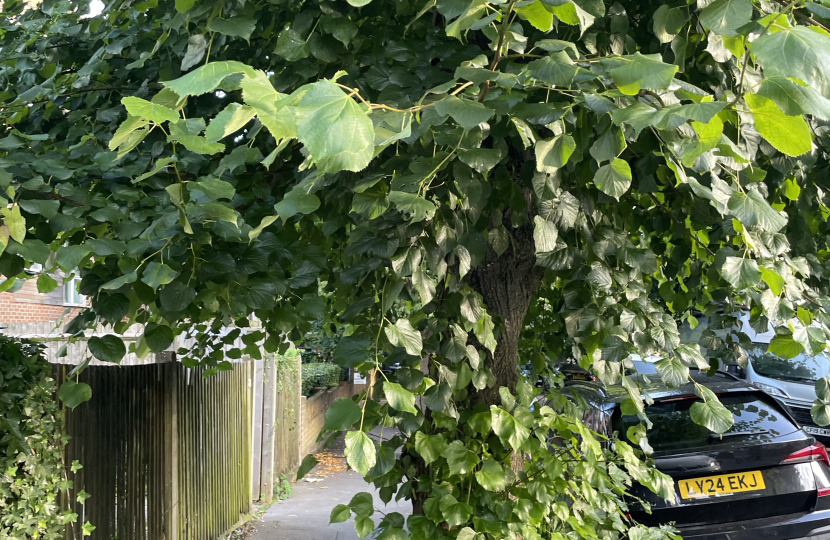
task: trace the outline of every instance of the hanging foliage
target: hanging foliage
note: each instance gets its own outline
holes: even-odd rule
[[[631,354],[661,356],[659,375],[670,386],[689,380],[689,368],[707,370],[711,359],[744,365],[748,340],[741,332],[713,332],[733,327],[743,309],[758,330],[780,322],[771,350],[788,357],[825,348],[827,330],[827,122],[830,118],[830,36],[822,3],[753,1],[449,0],[165,1],[110,5],[95,15],[87,2],[48,1],[35,5],[7,0],[0,35],[1,116],[7,127],[0,141],[0,184],[5,192],[0,231],[0,270],[10,288],[30,263],[81,273],[81,289],[93,302],[69,327],[74,333],[103,320],[113,328],[91,351],[100,360],[117,361],[126,351],[118,336],[132,323],[146,324],[137,354],[163,350],[183,331],[200,334],[184,362],[226,368],[222,347],[240,336],[219,331],[232,324],[245,328],[252,313],[262,322],[230,355],[258,354],[260,341],[271,352],[301,339],[316,319],[343,331],[334,361],[377,377],[375,391],[333,404],[325,428],[346,433],[347,462],[379,488],[382,500],[411,499],[415,514],[377,516],[367,493],[334,510],[333,522],[354,516],[361,537],[379,528],[379,538],[507,538],[620,537],[665,537],[669,528],[642,528],[625,517],[630,486],[637,481],[669,499],[675,495],[672,481],[647,465],[646,439],[609,441],[585,428],[580,406],[555,384],[548,407],[530,408],[536,389],[519,375],[518,364],[532,363],[534,375],[549,373],[555,358],[569,355],[609,384],[621,382],[630,394],[624,410],[644,416],[643,397],[623,366]],[[694,419],[718,433],[731,425],[715,395],[703,391]],[[678,321],[695,326],[702,312],[711,323],[698,344],[680,344]],[[366,432],[381,424],[400,429],[400,435],[378,444]],[[829,401],[815,406],[816,420],[828,421]],[[401,365],[388,380],[377,368],[383,363]]]

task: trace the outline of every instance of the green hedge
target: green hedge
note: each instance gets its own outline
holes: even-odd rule
[[[311,391],[315,388],[321,387],[330,388],[337,386],[342,378],[342,372],[341,367],[335,364],[327,363],[302,364],[302,391],[304,396],[309,396]]]
[[[53,396],[56,389],[55,382],[51,377],[51,367],[42,356],[40,348],[34,344],[19,341],[0,335],[0,538],[17,540],[40,539],[60,539],[67,524],[76,520],[76,515],[60,509],[60,494],[70,486],[74,471],[81,467],[76,462],[70,469],[64,464],[63,451],[68,439],[64,429],[63,414]],[[89,530],[91,526],[87,524],[84,530]]]

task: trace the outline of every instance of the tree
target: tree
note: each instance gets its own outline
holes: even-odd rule
[[[643,529],[624,517],[632,480],[672,498],[672,481],[645,465],[641,428],[608,445],[584,426],[581,408],[556,386],[552,407],[530,410],[535,389],[518,374],[520,362],[546,374],[559,355],[571,355],[608,383],[620,382],[630,391],[625,411],[646,417],[638,385],[621,369],[631,353],[660,355],[659,375],[672,386],[688,380],[689,368],[710,368],[698,345],[680,344],[677,321],[694,324],[700,311],[723,328],[731,328],[738,310],[750,311],[754,325],[798,319],[802,326],[781,327],[770,349],[785,356],[823,349],[827,334],[827,128],[830,106],[828,9],[822,3],[716,0],[712,2],[564,0],[383,0],[204,2],[179,0],[111,5],[94,17],[85,2],[6,3],[0,55],[6,134],[0,141],[0,182],[5,190],[0,267],[9,288],[31,261],[80,273],[93,307],[72,322],[72,332],[104,320],[113,330],[89,345],[95,357],[116,362],[126,351],[117,335],[133,322],[147,325],[135,352],[163,351],[178,333],[196,328],[202,344],[182,360],[227,369],[215,329],[258,317],[264,330],[248,334],[245,353],[258,355],[257,339],[273,351],[302,336],[319,316],[346,332],[335,353],[336,361],[365,372],[384,362],[402,362],[394,380],[378,381],[378,393],[336,403],[327,417],[327,430],[346,433],[348,463],[392,497],[412,499],[415,512],[407,523],[395,513],[373,523],[371,498],[363,494],[334,510],[335,522],[355,513],[361,536],[380,526],[382,538],[561,538],[561,534],[613,537],[634,526],[630,534],[664,536],[669,529]],[[745,364],[746,336],[706,331],[700,343],[713,358]],[[715,396],[701,389],[695,420],[719,433],[732,423]],[[365,433],[378,425],[397,426],[402,435],[377,445]],[[826,391],[813,410],[818,420],[830,421]],[[56,285],[44,272],[37,281],[43,291]],[[548,447],[549,434],[561,436],[563,447]]]

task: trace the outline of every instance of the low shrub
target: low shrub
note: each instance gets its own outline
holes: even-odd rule
[[[51,377],[51,368],[42,355],[38,346],[0,335],[0,538],[13,540],[42,539],[63,539],[65,526],[77,519],[77,515],[60,508],[60,495],[72,485],[71,478],[80,465],[75,463],[68,469],[64,462],[63,451],[68,439],[64,429],[63,414],[53,397],[56,389],[55,381]],[[84,532],[95,528],[86,523]]]
[[[308,396],[313,389],[319,387],[332,388],[337,386],[342,378],[342,371],[340,366],[329,363],[313,363],[302,365],[302,389],[303,395]]]

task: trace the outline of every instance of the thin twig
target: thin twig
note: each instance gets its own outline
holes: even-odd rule
[[[506,34],[509,27],[509,23],[516,0],[511,0],[502,22],[502,27],[499,34],[499,38],[495,52],[495,54],[490,66],[490,71],[495,71],[501,59],[501,52]],[[489,92],[490,86],[490,82],[489,80],[484,83],[481,95],[478,101],[483,102]]]

